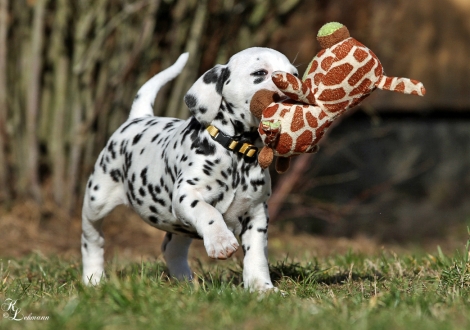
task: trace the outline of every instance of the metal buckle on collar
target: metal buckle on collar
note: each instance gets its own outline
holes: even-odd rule
[[[258,152],[258,148],[251,144],[244,142],[240,142],[233,139],[229,136],[220,131],[219,129],[212,125],[209,125],[206,129],[212,138],[214,140],[223,146],[227,149],[232,151],[241,153],[245,156],[250,158],[255,156]]]
[[[245,142],[241,148],[240,148],[239,152],[243,153],[244,155],[248,157],[252,157],[257,153],[258,149],[258,148],[250,144],[246,143]]]

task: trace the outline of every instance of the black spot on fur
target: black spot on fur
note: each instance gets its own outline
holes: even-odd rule
[[[156,207],[154,206],[149,206],[150,211],[154,213],[157,213],[158,215],[158,211]]]
[[[179,203],[181,203],[184,199],[186,196],[187,195],[181,195],[179,199]]]
[[[174,122],[170,122],[166,124],[163,129],[164,131],[168,130],[168,129],[173,127],[174,126]]]
[[[193,208],[198,204],[199,200],[195,200],[190,204],[191,208]]]
[[[222,192],[220,192],[214,199],[209,202],[208,203],[213,206],[215,206],[224,199],[224,193]]]
[[[244,133],[245,129],[244,125],[241,121],[237,120],[230,120],[235,130],[235,134],[238,135]]]
[[[191,149],[195,150],[195,153],[198,154],[206,155],[207,156],[214,155],[216,151],[216,148],[214,144],[210,142],[205,138],[201,138],[197,135],[193,142],[191,146]]]
[[[227,68],[223,68],[221,71],[221,73],[219,79],[217,80],[216,87],[216,92],[221,95],[222,93],[223,86],[228,79],[229,79],[231,73],[229,69]]]
[[[202,239],[197,232],[189,230],[180,225],[173,225],[173,231],[183,234],[189,237],[198,239]]]
[[[144,120],[146,119],[144,118],[138,118],[133,120],[120,131],[120,133],[123,133],[127,128]]]
[[[116,155],[116,153],[114,149],[115,142],[111,140],[109,143],[108,148],[108,150],[111,154],[112,159],[115,159]]]
[[[146,167],[141,171],[140,176],[142,180],[142,183],[145,187],[147,184],[147,174],[148,168]]]
[[[186,94],[184,98],[184,101],[190,110],[196,107],[197,103],[197,99],[194,95],[190,94]]]
[[[162,247],[162,250],[164,253],[168,244],[172,239],[172,233],[167,232],[165,236],[165,238],[164,243]]]
[[[142,134],[137,134],[134,138],[132,144],[133,145],[137,144],[141,138],[142,136]]]
[[[209,225],[212,225],[214,222],[214,220],[211,220],[209,223]]]
[[[159,223],[157,222],[159,222],[157,217],[153,216],[149,216],[149,218],[148,218],[152,223],[157,224]]]
[[[216,83],[218,83],[217,82],[219,78],[218,67],[214,67],[205,73],[203,77],[203,82],[207,84]]]
[[[205,114],[206,113],[208,109],[206,107],[200,106],[199,108],[199,112],[203,114]]]
[[[154,142],[157,138],[158,140],[158,138],[160,135],[160,133],[157,133],[151,140],[151,142]]]
[[[220,110],[217,114],[217,116],[215,116],[214,120],[222,120],[226,117],[224,117],[224,113],[221,111]]]
[[[233,108],[234,108],[234,105],[230,103],[226,103],[226,108],[229,113],[233,115],[234,113],[235,115],[235,112]]]

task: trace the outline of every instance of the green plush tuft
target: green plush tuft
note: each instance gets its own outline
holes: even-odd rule
[[[269,127],[269,129],[274,130],[278,129],[280,127],[281,123],[280,121],[273,121],[275,122],[267,121],[262,121],[262,124],[265,126]]]
[[[319,37],[321,37],[329,35],[333,33],[345,25],[342,24],[337,22],[330,22],[325,24],[324,24],[319,31],[317,35]]]

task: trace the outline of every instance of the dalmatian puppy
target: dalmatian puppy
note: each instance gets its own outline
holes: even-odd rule
[[[243,282],[246,289],[262,291],[272,289],[273,285],[270,278],[267,257],[267,240],[268,216],[266,202],[271,193],[270,173],[258,165],[255,145],[261,146],[257,129],[259,122],[250,112],[250,101],[254,93],[261,89],[277,90],[271,79],[272,72],[280,70],[297,75],[297,70],[283,54],[271,49],[258,47],[244,50],[231,57],[227,64],[215,66],[196,81],[183,98],[192,115],[188,120],[157,117],[153,116],[153,103],[159,89],[181,72],[187,60],[188,54],[183,54],[172,66],[153,77],[141,87],[134,100],[128,120],[113,134],[100,154],[87,184],[82,213],[82,236],[83,282],[93,285],[100,283],[104,274],[104,240],[101,228],[103,217],[119,204],[129,205],[150,225],[167,232],[161,248],[171,276],[181,279],[192,279],[192,274],[187,261],[188,249],[193,238],[203,239],[208,256],[217,259],[227,259],[239,248],[238,235],[244,252]]]

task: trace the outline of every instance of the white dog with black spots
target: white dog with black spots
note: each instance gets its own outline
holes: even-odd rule
[[[274,288],[270,278],[267,256],[267,230],[269,221],[266,203],[271,193],[271,184],[269,172],[258,165],[254,146],[262,146],[257,131],[259,121],[250,112],[250,102],[254,93],[260,89],[277,90],[271,79],[271,73],[280,70],[297,75],[297,70],[283,54],[269,48],[250,48],[233,55],[226,65],[217,65],[197,80],[186,94],[184,100],[192,115],[188,120],[159,117],[153,115],[153,104],[157,93],[162,86],[180,73],[188,59],[188,54],[182,54],[172,66],[156,75],[141,87],[134,100],[128,120],[112,135],[99,157],[87,184],[82,213],[82,235],[83,281],[87,284],[97,285],[104,277],[104,240],[101,228],[103,217],[119,204],[130,205],[149,225],[167,232],[162,247],[164,258],[171,276],[180,279],[193,279],[187,260],[189,246],[193,238],[203,239],[208,256],[217,259],[227,259],[238,249],[240,239],[244,254],[243,282],[245,287],[251,290],[266,291]],[[228,149],[227,141],[234,144]],[[206,130],[210,126],[214,131]]]

